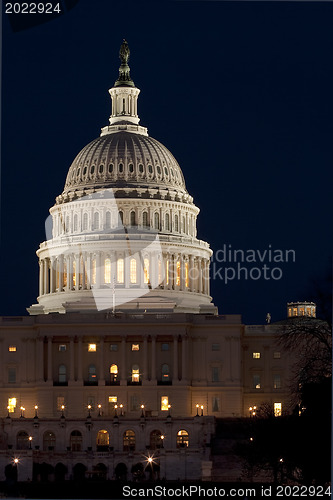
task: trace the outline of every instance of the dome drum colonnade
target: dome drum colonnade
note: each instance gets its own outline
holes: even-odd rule
[[[127,42],[123,42],[120,52],[121,63],[118,79],[109,91],[112,99],[112,110],[109,126],[102,128],[101,136],[90,143],[75,158],[68,172],[64,190],[50,210],[52,221],[52,234],[38,249],[40,272],[38,304],[29,308],[30,314],[56,312],[66,312],[66,305],[80,302],[82,309],[96,309],[96,296],[99,300],[98,309],[112,308],[112,295],[116,296],[116,307],[135,300],[135,307],[149,309],[149,301],[158,302],[159,307],[191,312],[209,311],[215,313],[209,292],[209,261],[212,253],[207,243],[196,238],[196,220],[199,210],[186,190],[184,178],[178,163],[167,148],[149,136],[146,128],[139,125],[139,118],[137,114],[137,100],[140,90],[136,88],[130,76],[127,63],[129,55]]]

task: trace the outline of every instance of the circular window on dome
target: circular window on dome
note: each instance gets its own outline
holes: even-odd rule
[[[91,168],[90,173],[91,171],[91,175],[94,174],[95,169],[95,165],[92,165]]]
[[[148,171],[151,175],[153,173],[153,169],[152,165],[148,165]]]
[[[113,172],[113,164],[111,164],[113,163],[109,164],[108,170],[110,174],[111,173]]]
[[[102,163],[99,167],[99,173],[102,174],[104,170],[104,166]]]
[[[139,164],[139,172],[142,173],[144,172],[144,168],[142,164]]]
[[[157,173],[160,174],[161,174],[161,167],[159,166],[155,167],[157,168]]]
[[[121,162],[118,166],[119,173],[123,173],[123,165]]]
[[[83,175],[86,175],[87,171],[87,167],[85,166],[83,170]]]
[[[129,168],[129,172],[132,173],[134,172],[134,166],[131,162],[128,167]]]

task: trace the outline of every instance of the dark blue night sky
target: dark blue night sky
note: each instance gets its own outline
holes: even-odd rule
[[[125,2],[80,0],[75,7],[59,18],[31,29],[13,32],[7,17],[3,17],[2,105],[2,278],[0,315],[26,315],[25,308],[36,302],[38,291],[38,263],[35,251],[45,238],[44,222],[55,199],[62,191],[68,169],[76,154],[108,124],[111,106],[108,90],[117,78],[119,64],[118,53],[123,37],[128,40],[131,51],[130,65],[132,78],[141,91],[139,99],[139,115],[149,134],[167,146],[179,162],[184,174],[188,190],[199,208],[198,236],[211,244],[214,254],[225,246],[245,250],[295,250],[296,262],[280,263],[247,263],[246,267],[280,267],[283,274],[281,279],[243,279],[223,283],[224,266],[238,266],[234,263],[214,262],[213,269],[223,268],[211,283],[212,294],[221,314],[240,313],[246,323],[263,323],[269,311],[274,322],[285,317],[287,301],[312,299],[313,281],[321,278],[329,268],[332,251],[332,221],[333,51],[333,2],[241,2],[195,1]]]

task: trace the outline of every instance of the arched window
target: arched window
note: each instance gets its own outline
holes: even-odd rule
[[[137,283],[137,263],[135,258],[132,258],[130,261],[130,283],[133,284]]]
[[[149,260],[150,259],[146,258],[144,260],[144,283],[148,284],[150,280],[149,275]]]
[[[136,226],[136,215],[134,211],[133,210],[130,214],[130,222],[131,226]]]
[[[163,364],[161,370],[162,382],[168,382],[170,379],[170,374],[169,365],[167,364]]]
[[[170,218],[169,214],[165,214],[165,230],[168,231],[170,230]]]
[[[135,365],[132,366],[132,376],[131,374],[132,383],[139,383],[140,381],[140,375],[139,366],[135,364]]]
[[[78,216],[76,213],[74,216],[74,221],[73,228],[74,232],[78,231]]]
[[[135,432],[131,430],[128,430],[124,432],[123,439],[123,451],[135,451]]]
[[[96,443],[97,447],[97,451],[107,451],[109,446],[109,435],[108,431],[104,430],[100,430],[97,434]]]
[[[82,229],[83,231],[87,231],[88,229],[88,215],[89,214],[85,213],[83,215]]]
[[[67,381],[66,370],[66,366],[64,364],[60,364],[58,370],[58,379],[59,383],[63,383]]]
[[[113,383],[117,382],[118,376],[118,366],[116,364],[112,364],[110,367],[110,379],[111,383]]]
[[[159,230],[159,214],[156,212],[154,215],[154,228],[157,230]]]
[[[110,258],[106,258],[104,262],[104,282],[108,284],[112,283],[111,282],[111,262]]]
[[[157,430],[153,430],[150,434],[150,447],[149,445],[150,450],[154,450],[162,447],[162,441],[161,437],[162,435],[161,431]]]
[[[120,283],[124,283],[124,259],[120,258],[117,261],[117,282]]]
[[[70,220],[69,216],[66,216],[65,225],[65,231],[68,233],[70,229]]]
[[[80,431],[76,430],[75,430],[71,432],[70,437],[70,447],[71,451],[81,451],[82,447],[82,435]]]
[[[147,212],[143,212],[142,217],[143,225],[144,227],[148,227],[148,214]]]
[[[96,367],[95,365],[90,365],[88,369],[88,381],[91,382],[97,382],[97,378]]]
[[[179,220],[178,215],[175,215],[175,231],[178,232],[179,230]]]
[[[105,221],[105,227],[106,229],[110,229],[111,227],[111,212],[109,211],[106,212]]]
[[[43,451],[47,451],[52,450],[55,448],[56,441],[56,437],[54,433],[50,431],[45,431],[43,437]]]
[[[180,448],[184,448],[189,446],[189,436],[187,431],[185,430],[179,430],[177,434],[177,447]]]
[[[124,217],[124,215],[122,211],[119,211],[118,225],[120,226],[123,225]]]
[[[182,225],[183,227],[182,226],[183,232],[184,233],[186,233],[186,221],[184,216],[183,219]]]
[[[97,212],[94,213],[93,224],[93,230],[98,230],[99,228],[99,213]]]
[[[17,450],[24,450],[29,449],[29,437],[28,433],[24,431],[19,431],[21,432],[18,432],[16,440],[17,442],[16,446]]]

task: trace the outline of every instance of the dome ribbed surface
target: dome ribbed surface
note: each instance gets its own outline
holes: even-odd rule
[[[76,191],[95,189],[125,187],[132,188],[157,188],[173,190],[187,194],[183,174],[175,158],[167,148],[156,140],[148,136],[121,131],[102,136],[95,139],[83,148],[74,160],[68,172],[63,195]]]

